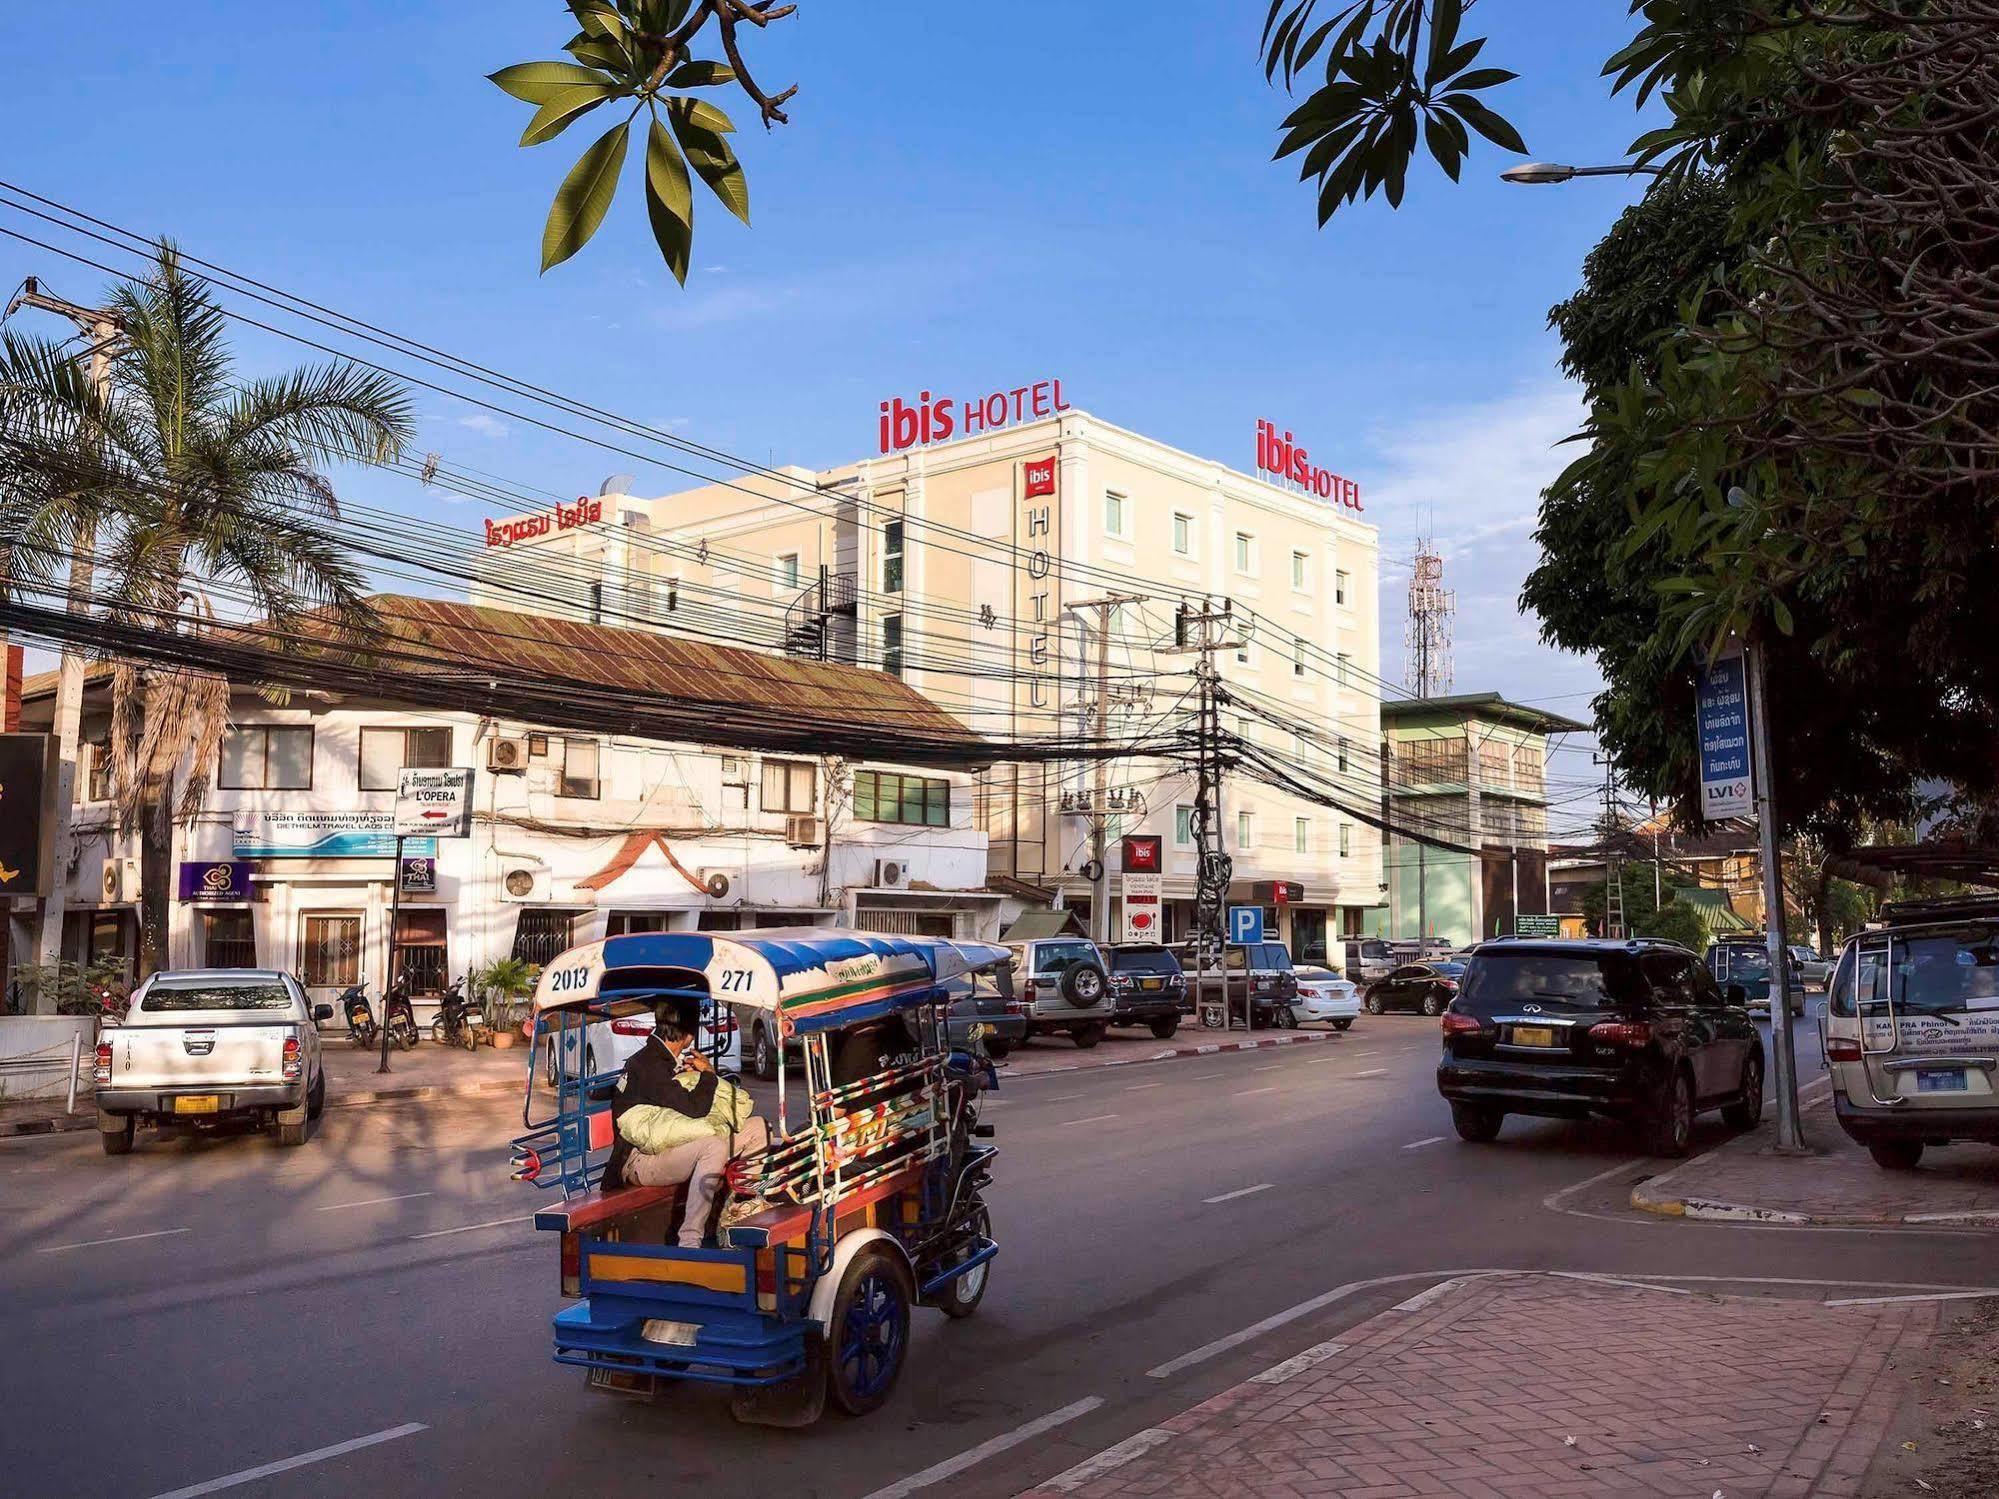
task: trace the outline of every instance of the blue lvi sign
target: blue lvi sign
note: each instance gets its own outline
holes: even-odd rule
[[[1236,906],[1228,908],[1227,930],[1230,941],[1234,943],[1261,943],[1264,939],[1263,909],[1259,906]]]

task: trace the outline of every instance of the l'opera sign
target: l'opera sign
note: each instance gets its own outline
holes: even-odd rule
[[[1297,444],[1290,430],[1280,433],[1273,422],[1260,419],[1257,424],[1256,467],[1258,471],[1294,485],[1322,499],[1337,503],[1359,514],[1363,508],[1358,484],[1311,463],[1307,449]]]

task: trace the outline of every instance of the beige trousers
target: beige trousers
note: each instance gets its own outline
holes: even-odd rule
[[[716,1195],[725,1188],[723,1174],[731,1154],[731,1136],[718,1134],[655,1154],[633,1153],[627,1160],[624,1173],[627,1184],[649,1186],[687,1184],[685,1212],[678,1242],[680,1247],[700,1248]],[[754,1115],[733,1136],[735,1155],[761,1149],[768,1143],[767,1122]]]

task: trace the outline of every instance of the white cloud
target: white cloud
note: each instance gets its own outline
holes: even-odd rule
[[[1383,676],[1400,681],[1409,561],[1418,535],[1430,535],[1445,564],[1445,584],[1457,593],[1454,691],[1496,690],[1515,700],[1546,703],[1552,710],[1586,717],[1587,697],[1601,685],[1592,663],[1540,643],[1538,619],[1518,610],[1518,590],[1539,556],[1532,538],[1542,490],[1576,455],[1562,442],[1582,424],[1583,409],[1576,389],[1566,382],[1552,379],[1510,393],[1414,414],[1371,434],[1374,481],[1365,488],[1369,516],[1381,529],[1382,564],[1381,613]]]
[[[456,418],[457,425],[489,438],[498,439],[508,436],[511,429],[489,412],[476,410],[469,414]]]

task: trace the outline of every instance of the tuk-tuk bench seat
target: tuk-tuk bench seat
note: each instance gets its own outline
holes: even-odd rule
[[[721,1231],[724,1244],[739,1248],[756,1248],[802,1240],[810,1229],[814,1209],[807,1205],[777,1204],[735,1222]],[[917,1161],[867,1187],[841,1196],[839,1210],[842,1229],[851,1215],[859,1215],[863,1210],[898,1192],[916,1189],[921,1183],[926,1163]]]
[[[534,1228],[567,1233],[597,1232],[623,1219],[647,1212],[661,1212],[671,1217],[680,1211],[685,1193],[685,1183],[661,1186],[629,1186],[609,1191],[599,1189],[538,1211],[534,1217]]]

